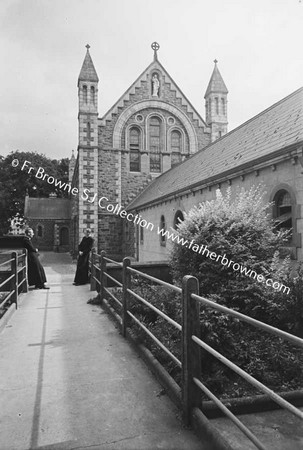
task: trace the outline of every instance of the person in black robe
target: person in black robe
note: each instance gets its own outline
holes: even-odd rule
[[[94,241],[91,235],[91,230],[87,229],[83,238],[81,242],[78,247],[79,254],[78,256],[77,267],[75,276],[73,285],[83,285],[89,282],[88,276],[89,260],[89,255],[93,245]]]
[[[29,228],[25,230],[26,237],[24,239],[24,248],[26,248],[28,252],[27,254],[28,270],[28,282],[29,286],[34,285],[36,289],[49,289],[49,287],[45,286],[46,278],[45,272],[43,267],[39,260],[38,253],[38,249],[33,246],[31,240],[34,235],[33,229]]]

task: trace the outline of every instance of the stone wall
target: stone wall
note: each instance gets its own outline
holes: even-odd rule
[[[28,219],[28,226],[33,229],[35,235],[32,241],[34,246],[41,250],[48,251],[52,251],[54,248],[54,234],[55,220],[51,219]],[[40,238],[38,235],[38,226],[42,226],[42,235]]]
[[[99,213],[98,220],[98,234],[99,238],[98,243],[98,248],[96,244],[95,246],[99,249],[96,251],[100,254],[103,249],[106,253],[106,256],[110,258],[118,261],[122,261],[123,256],[122,251],[122,232],[123,234],[122,221],[123,219],[110,213]]]

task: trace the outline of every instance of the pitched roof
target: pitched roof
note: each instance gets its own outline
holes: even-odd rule
[[[228,92],[227,88],[219,71],[216,60],[215,61],[215,66],[208,85],[204,98],[205,98],[211,93],[222,93],[227,94]]]
[[[86,55],[79,75],[78,82],[81,81],[87,81],[98,82],[99,80],[91,57],[89,51],[89,46],[88,46]]]
[[[303,87],[296,91],[227,134],[218,140],[201,150],[185,161],[164,173],[150,183],[134,201],[130,203],[127,209],[134,209],[144,206],[173,194],[189,189],[207,182],[212,183],[220,176],[231,173],[236,169],[240,169],[260,158],[265,157],[285,148],[303,141]]]
[[[26,218],[31,219],[70,219],[70,200],[66,198],[36,198],[26,197],[25,204],[24,214]]]

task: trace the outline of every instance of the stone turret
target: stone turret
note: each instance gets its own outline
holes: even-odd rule
[[[227,133],[227,127],[228,123],[227,114],[227,97],[228,91],[226,86],[221,75],[217,66],[217,60],[214,60],[215,66],[211,77],[204,97],[205,99],[206,121],[207,125],[211,128],[211,140],[212,142],[218,139],[222,136]]]
[[[85,229],[90,227],[94,235],[95,243],[98,243],[98,202],[91,203],[83,199],[83,192],[90,193],[89,198],[98,193],[98,85],[99,79],[97,74],[89,51],[90,46],[86,45],[87,50],[78,80],[79,113],[78,114],[79,133],[78,148],[78,175],[79,183],[78,187],[79,191],[78,203],[79,225],[79,234],[78,239],[80,240]]]

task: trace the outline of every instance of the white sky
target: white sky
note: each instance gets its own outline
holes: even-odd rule
[[[154,40],[160,43],[158,55],[160,61],[204,119],[204,94],[213,69],[213,59],[218,58],[218,66],[229,91],[229,131],[286,96],[303,85],[303,0],[18,0],[0,0],[0,41],[1,45],[0,94],[0,155],[7,155],[11,150],[37,151],[53,158],[69,157],[72,149],[77,149],[77,121],[78,105],[77,80],[86,51],[85,46],[89,42],[91,55],[99,77],[99,116],[103,115],[152,61],[153,53],[150,46]]]

